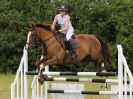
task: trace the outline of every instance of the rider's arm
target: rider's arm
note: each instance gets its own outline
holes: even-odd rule
[[[64,28],[60,29],[59,32],[66,32],[68,30],[70,22],[70,16],[67,16],[65,23],[65,24]]]
[[[51,29],[54,30],[55,28],[55,26],[57,22],[57,15],[56,15],[53,22],[51,26]]]

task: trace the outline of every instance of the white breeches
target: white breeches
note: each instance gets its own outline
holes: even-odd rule
[[[74,29],[72,28],[68,29],[68,30],[66,34],[66,38],[68,42],[69,38],[70,40],[71,38],[74,33]]]

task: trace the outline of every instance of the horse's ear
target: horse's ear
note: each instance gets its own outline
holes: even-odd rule
[[[27,24],[28,29],[31,29],[31,24]]]
[[[33,29],[35,29],[35,25],[33,24],[31,24]]]

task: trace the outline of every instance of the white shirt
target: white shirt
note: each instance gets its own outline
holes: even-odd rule
[[[61,28],[64,28],[66,19],[67,17],[67,15],[62,16],[59,14],[58,13],[57,18],[58,24],[60,24]],[[71,22],[69,24],[68,30],[71,29],[73,29]],[[63,33],[64,33],[64,32],[63,31]]]

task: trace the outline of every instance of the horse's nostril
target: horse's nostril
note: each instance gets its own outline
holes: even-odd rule
[[[29,47],[28,52],[32,52],[34,51],[30,48]]]
[[[25,48],[28,52],[32,52],[32,46],[30,44],[26,44]]]
[[[31,49],[28,49],[28,52],[31,52]]]

